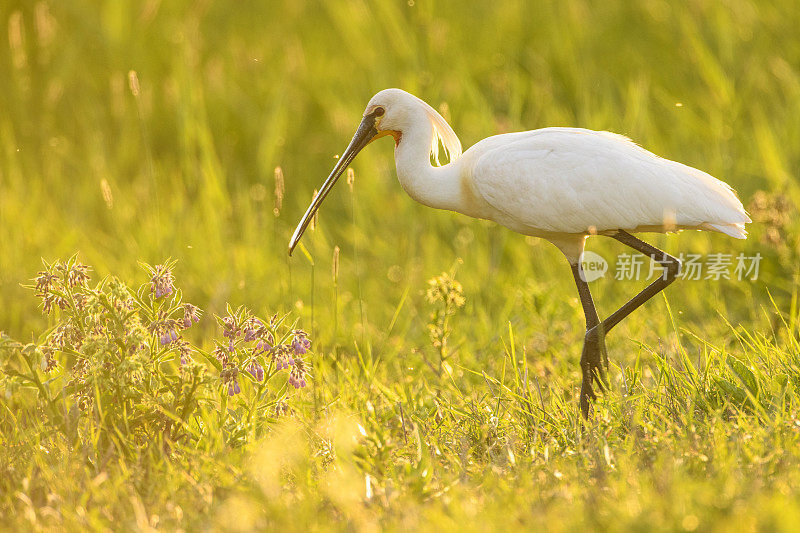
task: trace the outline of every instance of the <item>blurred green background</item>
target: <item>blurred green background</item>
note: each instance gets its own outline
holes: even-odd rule
[[[325,341],[382,340],[405,293],[409,293],[394,330],[421,331],[416,308],[425,279],[463,260],[458,273],[467,293],[473,341],[513,320],[525,336],[547,335],[551,323],[580,326],[580,314],[568,268],[554,248],[485,223],[415,205],[396,184],[390,140],[374,144],[356,160],[354,193],[342,182],[323,208],[319,228],[304,240],[315,260],[314,270],[301,254],[287,260],[286,241],[309,200],[348,141],[370,96],[384,87],[403,87],[443,111],[466,147],[491,134],[556,125],[605,129],[628,135],[652,152],[699,167],[735,186],[746,206],[758,189],[781,195],[792,211],[798,194],[794,173],[800,162],[800,17],[792,2],[591,2],[478,2],[466,9],[461,2],[350,1],[346,2],[148,2],[3,2],[0,17],[7,34],[0,47],[0,223],[0,328],[22,339],[43,322],[20,283],[33,276],[42,258],[60,258],[77,252],[102,275],[110,272],[129,278],[137,272],[137,260],[179,259],[178,277],[192,299],[213,310],[226,301],[274,311],[299,308]],[[762,250],[763,230],[754,225],[749,242],[692,233],[650,239],[672,252],[765,252],[760,282],[685,282],[671,287],[667,294],[692,321],[716,329],[720,313],[734,321],[757,319],[768,286],[781,299],[791,293],[795,266],[779,262],[794,257],[794,241]],[[639,285],[604,281],[593,284],[602,314],[625,300]],[[274,168],[282,167],[286,191],[279,214],[275,216]],[[337,310],[333,308],[332,248],[341,246]],[[640,312],[642,329],[662,328],[656,303]],[[588,246],[612,257],[621,250],[596,238]]]

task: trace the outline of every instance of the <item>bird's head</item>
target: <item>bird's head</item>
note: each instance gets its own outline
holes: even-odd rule
[[[389,135],[394,138],[396,146],[400,143],[403,131],[413,122],[424,119],[423,113],[428,106],[420,99],[400,89],[386,89],[379,92],[372,97],[366,107],[361,121],[372,121],[375,133],[369,142],[378,138]]]
[[[321,204],[339,178],[362,149],[371,142],[381,137],[390,135],[394,138],[396,146],[400,145],[404,131],[415,125],[429,124],[433,133],[432,138],[431,152],[438,163],[439,142],[441,142],[452,159],[461,155],[461,145],[456,135],[441,115],[423,101],[407,92],[400,89],[391,88],[380,91],[371,98],[365,109],[358,129],[299,223],[289,243],[290,256]]]

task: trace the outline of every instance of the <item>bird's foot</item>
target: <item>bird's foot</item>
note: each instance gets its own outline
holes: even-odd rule
[[[604,339],[595,327],[586,332],[582,354],[580,362],[582,371],[582,380],[580,398],[580,407],[584,418],[588,419],[590,403],[597,398],[593,388],[593,382],[596,383],[601,392],[605,391],[607,387],[607,374],[608,362]]]

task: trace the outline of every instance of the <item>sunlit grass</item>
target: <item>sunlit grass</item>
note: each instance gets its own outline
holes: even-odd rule
[[[464,3],[378,0],[373,2],[153,2],[7,2],[0,5],[0,94],[0,325],[4,366],[15,342],[41,341],[54,322],[24,285],[48,262],[80,254],[80,260],[135,287],[143,281],[138,261],[157,264],[172,256],[185,299],[220,317],[242,304],[259,316],[290,313],[315,340],[314,381],[294,398],[290,422],[277,428],[272,419],[236,440],[222,426],[206,427],[205,437],[165,447],[119,438],[120,455],[51,426],[36,389],[0,373],[0,522],[8,528],[230,527],[299,529],[313,522],[332,529],[487,528],[727,529],[790,529],[797,521],[798,461],[798,219],[800,151],[800,12],[793,2],[642,2],[596,5],[582,1]],[[391,85],[410,90],[444,113],[466,148],[489,134],[556,125],[606,129],[630,136],[647,149],[708,171],[734,186],[755,220],[747,242],[694,232],[645,238],[672,253],[762,254],[759,280],[679,281],[620,325],[608,339],[613,385],[583,428],[577,406],[582,313],[567,265],[554,247],[484,222],[416,205],[397,185],[389,140],[366,149],[324,205],[317,228],[304,237],[305,252],[286,257],[288,237],[311,197],[346,145],[371,94]],[[447,315],[447,343],[430,338],[438,304],[426,301],[427,282],[446,271],[460,284],[466,304]],[[643,283],[606,278],[591,284],[601,316],[625,302]],[[210,354],[218,325],[205,319],[186,335]],[[608,258],[624,251],[608,239],[594,238],[588,246]],[[214,403],[200,410],[194,430],[221,413]]]

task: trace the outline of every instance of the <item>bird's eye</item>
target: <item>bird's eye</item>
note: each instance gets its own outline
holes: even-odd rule
[[[377,117],[380,117],[384,115],[385,113],[385,109],[382,107],[378,107],[374,110],[373,114]]]

